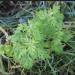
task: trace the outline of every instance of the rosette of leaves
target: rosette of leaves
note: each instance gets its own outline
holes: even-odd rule
[[[22,23],[24,24],[19,24],[16,30],[12,36],[10,36],[10,39],[13,46],[12,45],[13,57],[14,58],[16,62],[20,63],[20,66],[21,64],[24,68],[29,69],[34,65],[34,63],[40,60],[44,60],[50,58],[50,55],[52,52],[53,51],[58,54],[62,53],[63,51],[63,43],[61,42],[68,42],[71,38],[72,36],[69,31],[65,30],[63,30],[63,18],[64,18],[62,14],[61,14],[59,9],[61,8],[58,6],[53,6],[53,8],[51,9],[45,10],[41,10],[37,11],[33,18],[33,19],[28,21],[28,24],[24,23],[26,24]]]

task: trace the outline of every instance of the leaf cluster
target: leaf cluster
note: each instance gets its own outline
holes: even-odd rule
[[[7,52],[7,54],[12,51],[12,55],[16,62],[20,63],[20,65],[21,65],[27,69],[30,69],[34,64],[36,62],[40,60],[44,60],[50,58],[50,54],[53,52],[57,53],[58,54],[62,53],[63,52],[63,48],[65,43],[63,42],[68,42],[71,38],[72,36],[69,31],[63,29],[63,18],[64,18],[62,14],[61,14],[59,9],[61,8],[58,6],[53,6],[53,8],[48,10],[38,10],[40,11],[36,12],[36,15],[34,15],[33,19],[28,21],[28,24],[19,24],[15,32],[12,36],[9,37],[11,41],[12,45],[11,49],[8,47],[7,51],[9,48],[9,52]],[[4,50],[3,47],[6,48],[5,46],[1,47],[0,48],[0,52],[1,50],[1,49]]]

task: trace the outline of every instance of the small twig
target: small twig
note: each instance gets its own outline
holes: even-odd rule
[[[47,62],[52,71],[53,75],[57,75],[56,74],[57,70],[56,72],[50,63],[48,59]]]
[[[17,66],[11,66],[11,69],[20,68],[22,67],[19,65],[15,65]]]
[[[2,34],[4,34],[6,38],[6,42],[8,42],[8,35],[6,31],[1,27],[0,26],[0,31],[4,33]]]
[[[5,72],[3,64],[1,57],[0,55],[0,72],[2,69],[3,74]]]
[[[75,61],[75,58],[74,58],[67,63],[60,67],[60,69],[61,69],[68,66],[69,65]]]

